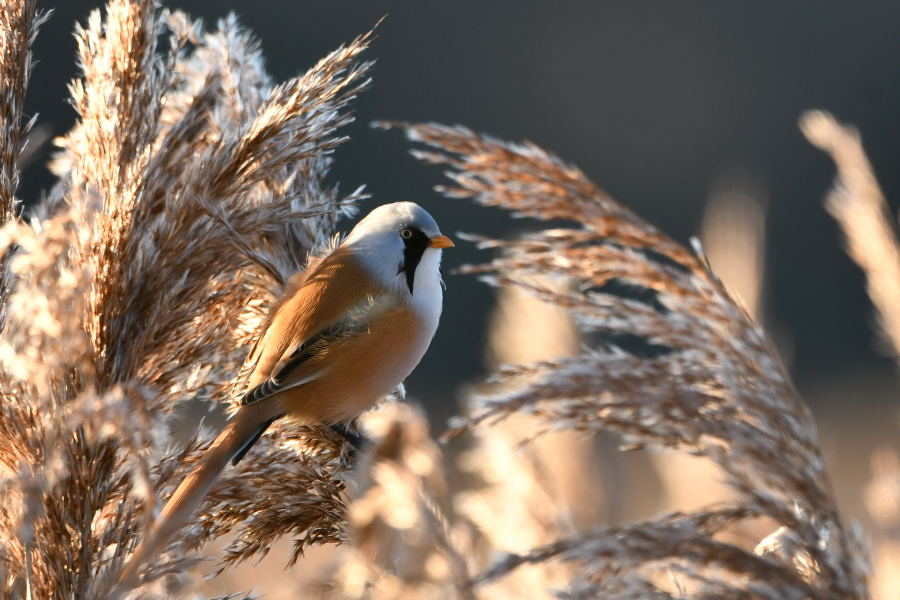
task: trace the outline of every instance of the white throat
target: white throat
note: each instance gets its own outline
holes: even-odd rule
[[[440,272],[440,266],[442,251],[438,249],[428,249],[424,253],[416,269],[412,294],[410,294],[404,277],[399,276],[395,279],[400,281],[410,303],[421,316],[433,318],[436,322],[442,311],[443,285]]]

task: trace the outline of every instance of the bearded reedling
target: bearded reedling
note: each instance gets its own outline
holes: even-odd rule
[[[228,462],[236,464],[275,420],[287,417],[300,424],[338,424],[350,421],[398,386],[419,363],[435,334],[442,308],[442,282],[440,272],[442,249],[454,246],[450,239],[441,234],[433,217],[414,202],[401,202],[379,206],[358,223],[338,247],[293,277],[281,299],[272,307],[267,325],[247,361],[251,372],[239,408],[191,472],[182,481],[121,572],[117,583],[122,589],[131,584],[143,562],[162,549],[192,515]]]

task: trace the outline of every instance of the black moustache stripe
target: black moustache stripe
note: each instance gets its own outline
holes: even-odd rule
[[[411,294],[413,293],[415,272],[418,265],[425,251],[429,246],[430,240],[424,233],[417,229],[409,228],[413,235],[408,238],[402,238],[405,246],[404,251],[404,261],[400,267],[398,273],[405,273],[406,281]]]

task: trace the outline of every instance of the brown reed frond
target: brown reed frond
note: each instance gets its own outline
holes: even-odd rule
[[[273,435],[263,438],[261,448],[241,461],[239,468],[227,471],[206,501],[193,531],[188,531],[185,538],[189,547],[198,548],[207,541],[236,530],[235,538],[226,546],[218,571],[254,557],[263,558],[273,542],[286,535],[294,536],[289,566],[293,566],[309,546],[342,543],[346,538],[344,518],[346,509],[345,482],[348,458],[343,454],[344,440],[328,428],[294,428],[280,427]]]
[[[102,597],[152,512],[159,490],[171,490],[205,446],[200,441],[168,453],[167,415],[197,398],[226,402],[266,310],[291,273],[302,267],[310,250],[333,236],[336,219],[350,212],[361,191],[343,197],[325,182],[334,148],[345,139],[337,130],[352,119],[348,104],[368,83],[366,62],[360,60],[371,33],[330,54],[301,76],[275,87],[263,70],[257,44],[230,16],[209,34],[182,13],[159,13],[153,0],[110,0],[104,14],[96,10],[77,34],[82,76],[70,85],[79,123],[62,139],[52,167],[60,182],[29,225],[10,223],[0,231],[0,244],[18,248],[9,265],[16,282],[9,298],[9,318],[0,337],[0,474],[0,597]],[[338,541],[343,534],[343,463],[328,435],[282,431],[261,441],[268,456],[249,457],[212,492],[200,518],[146,572],[141,594],[171,595],[173,581],[157,587],[165,574],[186,571],[195,548],[232,530],[240,534],[227,551],[227,562],[264,554],[269,543],[280,535],[295,535],[297,555],[308,545]],[[170,30],[168,50],[156,49],[163,27]]]
[[[220,23],[220,31],[207,37],[227,53],[221,61],[206,61],[207,72],[192,72],[196,93],[181,117],[164,127],[159,106],[169,91],[182,98],[190,82],[163,75],[163,59],[153,53],[158,25],[150,4],[112,2],[104,25],[97,12],[91,16],[88,29],[80,32],[81,59],[86,77],[71,87],[82,120],[61,143],[65,152],[57,159],[56,170],[70,188],[96,187],[106,199],[97,242],[91,249],[97,277],[91,331],[101,356],[111,357],[98,366],[105,380],[112,382],[134,376],[150,381],[163,390],[188,380],[199,358],[224,347],[242,349],[259,316],[260,286],[266,281],[269,293],[280,288],[287,276],[302,266],[306,251],[332,233],[319,230],[334,223],[341,203],[335,191],[322,188],[329,161],[324,157],[343,139],[333,134],[351,119],[345,105],[368,83],[363,77],[369,63],[356,63],[369,38],[365,36],[329,55],[305,75],[260,95],[251,92],[237,100],[251,111],[247,123],[215,123],[215,116],[226,111],[216,105],[235,102],[234,95],[220,96],[221,81],[234,81],[230,57],[249,56],[247,70],[260,60],[252,53],[236,47],[247,39],[232,18]],[[193,27],[177,29],[166,73],[181,73],[188,58],[179,49],[196,35]],[[112,93],[129,97],[120,107],[107,108],[105,99]],[[317,222],[298,227],[297,221],[318,216]]]
[[[33,65],[31,47],[40,26],[50,15],[50,11],[36,11],[34,0],[11,1],[0,3],[0,84],[2,88],[0,95],[0,224],[18,217],[19,207],[16,196],[23,160],[28,149],[29,134],[34,124],[35,118],[27,120],[24,113],[25,94]],[[2,324],[9,284],[5,256],[0,264],[0,322]]]
[[[680,572],[689,577],[700,570],[714,566],[737,574],[749,580],[746,590],[728,586],[724,597],[732,597],[744,592],[755,598],[829,598],[803,582],[798,583],[796,575],[788,566],[765,560],[752,553],[712,539],[713,535],[731,525],[754,515],[745,508],[725,508],[687,515],[676,513],[652,520],[575,536],[533,550],[526,555],[510,555],[480,576],[481,581],[495,579],[525,563],[545,561],[551,557],[580,564],[583,583],[609,572],[623,571],[636,568],[650,572],[660,568],[669,569],[678,564]]]
[[[0,344],[3,408],[0,418],[0,460],[8,487],[0,503],[0,539],[5,551],[2,556],[6,576],[0,595],[16,595],[16,590],[27,586],[35,597],[85,596],[106,564],[122,553],[123,531],[134,518],[134,504],[142,496],[137,488],[127,497],[130,487],[147,489],[150,470],[142,459],[142,448],[160,446],[165,427],[149,406],[150,391],[133,380],[102,391],[96,384],[93,349],[84,327],[91,279],[83,264],[71,261],[77,245],[90,242],[91,217],[76,205],[41,223],[39,231],[22,224],[9,223],[1,235],[4,246],[14,243],[19,249],[10,264],[16,284],[9,298],[9,314]]]
[[[609,575],[605,577],[602,591],[595,585],[588,581],[573,583],[567,590],[555,592],[555,597],[564,600],[592,600],[600,597],[618,600],[680,600],[684,598],[684,594],[673,595],[661,589],[646,579],[630,574],[626,578],[614,575]]]
[[[868,293],[877,310],[878,319],[893,348],[894,357],[900,357],[900,269],[900,251],[894,221],[869,161],[865,154],[859,132],[851,127],[841,124],[829,113],[821,111],[808,111],[802,116],[800,122],[801,130],[810,142],[830,155],[838,170],[834,185],[826,200],[826,207],[842,228],[846,238],[847,251],[866,274]]]
[[[652,444],[709,457],[720,465],[740,499],[739,514],[766,515],[789,530],[816,566],[812,579],[782,563],[772,568],[786,590],[791,579],[798,594],[814,591],[817,597],[863,598],[866,593],[865,573],[853,539],[843,527],[832,498],[813,423],[764,332],[737,306],[701,256],[691,253],[607,196],[579,171],[530,143],[508,144],[463,128],[431,125],[404,125],[408,138],[425,146],[412,152],[425,162],[444,166],[452,184],[439,189],[450,198],[466,198],[540,219],[563,219],[576,222],[580,227],[547,229],[510,242],[471,236],[482,248],[501,248],[505,254],[485,265],[463,269],[497,285],[514,285],[572,312],[584,334],[596,340],[586,355],[500,369],[496,380],[513,384],[510,390],[481,396],[479,412],[453,423],[457,430],[496,422],[519,411],[537,415],[547,429],[610,430],[619,432],[627,445]],[[739,559],[748,582],[721,581],[744,590],[754,589],[770,560],[706,539],[691,566],[701,578],[718,566],[705,551],[714,547]],[[570,291],[553,290],[534,281],[537,275],[568,278],[575,283]],[[652,522],[621,532],[627,539],[653,529]],[[632,564],[659,559],[635,549]],[[710,512],[687,516],[699,520]]]

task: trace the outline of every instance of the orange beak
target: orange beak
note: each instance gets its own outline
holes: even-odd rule
[[[430,239],[428,246],[432,248],[448,248],[456,246],[451,239],[446,236],[442,235],[438,235]]]

